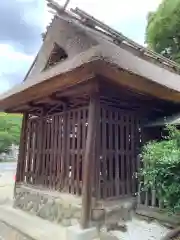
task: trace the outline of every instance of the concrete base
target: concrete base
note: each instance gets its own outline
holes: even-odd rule
[[[82,228],[78,225],[76,225],[74,226],[68,227],[67,232],[67,240],[92,240],[98,238],[98,232],[96,228],[95,227],[86,229],[80,229]]]

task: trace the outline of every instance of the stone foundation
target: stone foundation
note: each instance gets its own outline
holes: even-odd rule
[[[79,224],[81,216],[81,210],[82,206],[81,204],[82,198],[69,194],[61,193],[53,191],[48,190],[48,191],[25,186],[24,185],[20,185],[16,186],[14,206],[15,207],[23,210],[47,220],[56,222],[64,226],[71,226]],[[131,219],[132,206],[133,206],[132,198],[127,199],[123,199],[116,201],[108,201],[93,203],[93,207],[91,219],[91,226],[96,226],[99,230],[104,227],[110,230],[121,229],[125,229],[125,222]]]
[[[32,188],[24,186],[17,186],[16,191],[14,205],[15,208],[19,208],[32,214],[41,217],[41,218],[59,223],[64,226],[71,226],[79,223],[79,222],[81,215],[81,200],[73,196],[69,196],[69,194],[62,194],[50,191],[46,191]]]

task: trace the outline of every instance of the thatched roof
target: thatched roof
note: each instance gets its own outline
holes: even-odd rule
[[[160,98],[180,103],[180,77],[179,73],[180,69],[179,65],[172,61],[143,47],[131,40],[84,12],[79,9],[68,11],[63,11],[56,6],[55,8],[56,14],[54,21],[58,18],[85,32],[87,36],[97,41],[97,44],[71,58],[64,61],[49,69],[31,77],[31,75],[27,76],[26,81],[0,96],[0,108],[5,109],[11,108],[18,104],[24,104],[25,102],[32,101],[37,98],[44,97],[44,93],[49,94],[58,89],[59,91],[64,90],[69,86],[72,86],[72,82],[68,81],[57,82],[53,87],[52,81],[48,91],[44,92],[38,92],[42,83],[47,85],[50,80],[60,75],[62,79],[69,74],[76,70],[88,65],[87,75],[100,74],[104,75],[108,74],[106,66],[108,65],[114,71],[113,76],[117,75],[117,71],[122,72],[122,70],[141,78],[136,78],[132,79],[128,78],[128,80],[118,77],[117,76],[117,81],[121,84],[128,86],[139,91],[153,95]],[[52,24],[48,27],[45,39],[52,25]],[[78,80],[73,82],[73,84],[77,84]],[[54,6],[52,0],[51,2],[51,7]],[[104,67],[105,68],[101,70],[99,66]],[[94,65],[98,62],[99,65]]]

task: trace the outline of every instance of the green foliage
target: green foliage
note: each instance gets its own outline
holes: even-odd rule
[[[148,18],[147,16],[148,22],[146,32],[146,41],[149,47],[155,51],[171,59],[180,63],[180,0],[163,0],[161,4],[159,6],[156,12],[152,13],[152,12],[148,14]]]
[[[151,187],[151,189],[156,189],[159,198],[164,201],[166,206],[170,211],[175,212],[180,212],[180,131],[175,128],[177,127],[171,126],[167,126],[166,131],[167,129],[167,136],[163,140],[158,142],[154,141],[149,143],[143,147],[142,151],[141,158],[143,162],[143,167],[140,172],[140,176],[142,176],[144,180],[145,187]]]
[[[1,113],[0,116],[0,153],[4,153],[9,151],[9,147],[13,144],[14,144],[18,145],[19,143],[20,136],[21,124],[22,119],[21,115],[17,115]]]

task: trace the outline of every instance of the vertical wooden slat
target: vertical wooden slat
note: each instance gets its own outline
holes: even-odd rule
[[[51,123],[50,130],[51,134],[50,143],[50,185],[52,189],[54,186],[54,179],[55,181],[54,175],[55,171],[54,173],[54,163],[55,147],[55,116],[52,116],[51,119]]]
[[[151,201],[152,207],[155,207],[156,203],[156,190],[152,190],[152,200]]]
[[[70,133],[71,135],[70,130],[71,123],[70,120],[70,112],[66,113],[68,114],[67,129],[67,147],[66,154],[67,154],[66,161],[66,180],[65,182],[66,190],[69,186],[69,173],[70,157]]]
[[[71,188],[71,193],[75,194],[75,136],[76,132],[75,132],[76,116],[76,112],[74,111],[72,111],[72,144],[71,159],[71,182],[70,180]]]
[[[119,161],[119,137],[118,133],[119,135],[119,131],[118,126],[119,128],[118,119],[118,112],[115,112],[115,137],[114,135],[115,139],[115,170],[116,168],[115,173],[115,180],[116,194],[114,195],[119,196],[120,194],[120,183],[119,174],[120,170]]]
[[[148,206],[148,199],[149,201],[148,197],[149,199],[148,189],[146,189],[145,194],[145,206]]]
[[[57,167],[58,155],[57,150],[58,144],[57,146],[58,140],[58,117],[60,116],[54,116],[54,127],[53,125],[54,131],[54,148],[53,163],[53,174],[54,172],[53,177],[53,188],[56,189],[57,177]]]
[[[81,110],[78,110],[77,113],[77,150],[76,148],[77,152],[76,165],[76,180],[77,184],[76,189],[76,194],[79,195],[80,193],[80,171],[81,157],[80,158],[81,154],[80,151],[81,151],[80,147],[80,143],[81,139],[80,140],[81,134]]]
[[[83,176],[84,162],[85,156],[86,140],[86,131],[87,125],[86,127],[87,122],[86,113],[87,109],[85,108],[83,109],[82,122],[82,160],[81,169],[81,173],[82,185],[83,183]],[[82,188],[81,191],[82,193]]]
[[[120,113],[120,125],[121,123],[120,127],[121,131],[120,130],[121,134],[120,141],[121,160],[121,185],[122,195],[125,195],[125,184],[126,186],[125,182],[126,184],[125,179],[125,175],[124,170],[125,172],[124,162],[125,156],[124,158],[125,153],[124,144],[124,120],[122,115]]]
[[[136,170],[136,163],[135,165],[136,158],[135,143],[135,125],[134,116],[132,116],[131,121],[131,159],[132,171],[133,175],[132,182],[132,192],[135,193],[136,191],[136,180],[135,176]]]
[[[96,129],[95,148],[94,166],[93,167],[95,175],[93,176],[92,174],[93,180],[94,178],[93,184],[93,188],[94,192],[93,193],[93,197],[96,197],[96,199],[100,199],[100,191],[101,193],[100,184],[100,157],[101,155],[100,150],[101,146],[100,141],[101,141],[100,136],[100,129],[101,115],[101,111],[100,100],[98,100],[96,104],[96,112],[97,124]]]
[[[141,203],[141,184],[139,182],[138,189],[138,195],[137,200],[139,206]]]
[[[57,115],[56,124],[57,128],[56,126],[57,132],[57,148],[56,165],[56,189],[58,189],[58,190],[62,188],[61,186],[62,182],[61,182],[63,178],[62,173],[63,175],[62,170],[62,166],[61,168],[62,160],[63,151],[62,148],[62,141],[63,141],[62,137],[65,137],[63,136],[62,135],[62,124],[63,124],[63,135],[64,135],[64,117],[63,119],[63,123],[62,122],[62,118],[61,115]]]
[[[46,146],[47,130],[47,122],[45,117],[43,117],[43,131],[44,133],[42,147],[42,179],[43,185],[45,184],[46,172]]]
[[[15,186],[16,184],[16,183],[21,182],[24,180],[25,165],[26,159],[25,160],[26,155],[26,151],[27,137],[27,126],[28,118],[28,114],[24,114],[23,116],[22,123],[21,132],[20,143],[19,152],[17,168],[16,179]]]
[[[86,144],[83,173],[83,182],[82,201],[82,212],[81,225],[83,229],[88,228],[90,220],[91,208],[92,187],[92,184],[91,171],[89,171],[91,168],[93,159],[92,158],[92,154],[95,149],[94,143],[96,136],[96,129],[97,123],[96,112],[96,105],[99,99],[98,98],[97,94],[93,94],[90,98],[89,110],[88,123],[88,128]]]
[[[46,186],[49,187],[49,183],[50,181],[49,182],[50,173],[49,175],[50,171],[49,167],[50,157],[50,125],[49,120],[48,118],[47,127],[47,140],[46,138],[47,143],[45,144],[47,144],[46,157]]]
[[[42,111],[39,121],[39,129],[38,144],[38,152],[39,150],[38,159],[38,168],[37,172],[39,176],[39,178],[38,183],[40,184],[44,183],[42,181],[41,175],[42,177],[43,165],[43,140],[44,136],[43,125],[43,113]]]
[[[164,208],[164,204],[163,200],[159,200],[159,208],[162,209]]]
[[[32,148],[33,144],[33,126],[32,121],[33,120],[29,119],[28,127],[29,131],[29,147],[28,151],[27,164],[27,169],[26,171],[28,175],[26,179],[27,179],[27,183],[32,183],[30,182],[31,178],[30,176],[31,172],[31,167],[33,152]]]
[[[61,161],[61,170],[60,168],[61,174],[60,185],[61,189],[65,188],[65,180],[67,177],[67,166],[66,168],[67,160],[66,162],[67,158],[69,148],[68,150],[67,147],[67,142],[69,141],[68,130],[67,125],[68,127],[68,119],[67,106],[64,107],[63,116],[63,122],[61,122],[61,127],[63,131],[63,133],[61,133],[61,148],[62,152],[61,157],[59,160]],[[59,170],[58,171],[59,173]]]
[[[106,112],[104,108],[102,108],[102,158],[103,156],[102,161],[102,172],[103,184],[102,188],[103,186],[103,197],[104,199],[107,198],[108,191],[107,184],[108,186],[107,175],[107,143],[106,139],[107,135],[106,126]]]
[[[126,167],[125,171],[127,172],[127,177],[126,181],[127,187],[127,194],[129,195],[131,194],[130,190],[131,178],[129,169],[130,171],[130,161],[129,146],[129,115],[126,115],[125,121],[126,131],[125,137],[124,141],[126,142],[126,147],[125,151],[126,157]]]
[[[108,156],[109,162],[109,197],[113,197],[114,193],[113,194],[114,189],[114,185],[113,172],[113,148],[112,143],[113,139],[112,124],[112,111],[108,111],[108,118],[109,134],[109,152]]]
[[[56,116],[52,116],[52,136],[51,140],[52,148],[52,157],[51,161],[52,167],[52,188],[55,189],[56,177],[56,169],[55,171],[56,165],[56,138],[57,134],[56,125],[56,118],[57,118]]]

